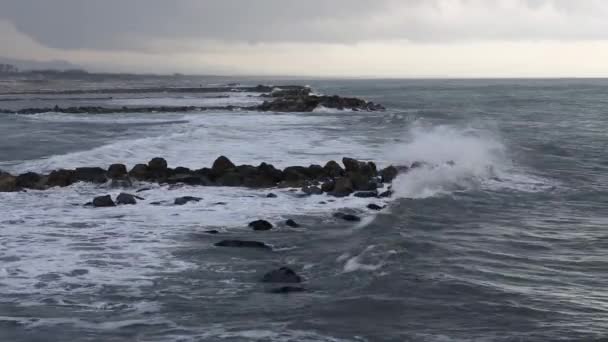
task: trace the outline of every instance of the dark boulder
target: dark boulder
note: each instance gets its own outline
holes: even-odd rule
[[[372,204],[370,204],[366,207],[371,210],[378,211],[382,210],[385,207],[380,206],[376,204],[370,203]]]
[[[376,191],[361,191],[359,192],[354,193],[355,198],[356,197],[363,198],[373,198],[378,197],[378,192]]]
[[[150,171],[148,165],[142,164],[136,164],[129,172],[129,176],[135,178],[133,179],[142,180],[147,180],[150,176]]]
[[[211,171],[216,175],[220,175],[231,169],[235,169],[236,167],[228,158],[224,156],[220,156],[214,161]]]
[[[110,165],[107,172],[107,176],[112,179],[122,178],[126,177],[128,173],[127,171],[127,167],[123,164],[113,164],[111,165]]]
[[[329,193],[333,191],[335,186],[335,181],[332,179],[327,181],[322,184],[321,188],[323,192]]]
[[[207,177],[203,176],[193,173],[178,173],[180,174],[175,174],[167,178],[166,183],[171,184],[181,184],[205,186],[209,186],[213,184]]]
[[[174,202],[175,205],[184,205],[190,202],[198,202],[202,200],[202,198],[195,197],[189,196],[183,196],[185,197],[180,197],[175,199]]]
[[[46,185],[49,187],[65,187],[70,185],[74,183],[74,170],[69,170],[62,169],[53,171],[49,174]]]
[[[393,191],[391,190],[387,190],[379,194],[379,197],[383,198],[387,198],[392,196],[393,195]]]
[[[300,227],[301,226],[292,219],[288,219],[285,223],[285,225],[289,227],[296,228]]]
[[[319,195],[323,194],[323,190],[320,187],[316,186],[306,186],[301,189],[306,195]]]
[[[304,288],[296,286],[285,286],[276,288],[270,290],[269,293],[278,294],[284,294],[295,293],[304,292],[308,291]]]
[[[304,181],[308,179],[309,177],[307,168],[300,166],[292,166],[285,168],[283,171],[284,180],[287,182],[293,182]]]
[[[121,205],[134,205],[137,203],[136,198],[136,196],[129,194],[125,193],[121,193],[117,196],[116,200],[116,204]]]
[[[110,195],[104,195],[106,196],[101,196],[95,197],[92,203],[94,207],[112,207],[116,206]]]
[[[380,173],[383,182],[386,183],[392,182],[395,179],[399,172],[396,167],[395,167],[391,165],[381,170]]]
[[[333,216],[336,218],[341,219],[346,221],[355,222],[361,221],[361,218],[355,215],[351,214],[342,213],[338,212],[340,213],[335,213]]]
[[[168,163],[167,162],[164,158],[156,157],[149,161],[148,166],[149,170],[153,172],[165,171],[168,167]]]
[[[340,177],[344,175],[344,169],[336,162],[332,160],[332,161],[327,162],[327,163],[323,168],[325,172],[326,175],[333,178]]]
[[[105,183],[107,180],[106,170],[99,167],[79,167],[74,170],[74,181],[90,182],[95,183]]]
[[[329,194],[336,197],[345,197],[350,195],[354,190],[353,184],[351,180],[351,179],[343,177],[341,178],[336,178],[334,186],[332,190]]]
[[[272,248],[271,247],[262,242],[255,241],[239,240],[224,240],[215,244],[215,246],[221,247],[244,248],[251,248],[266,249],[270,250]]]
[[[316,180],[321,179],[325,177],[325,170],[322,166],[313,164],[314,165],[310,165],[306,171],[306,173],[311,179],[315,179]]]
[[[361,167],[364,163],[354,159],[346,157],[342,159],[342,161],[345,167],[346,172],[359,172]]]
[[[272,193],[268,193],[266,196],[266,198],[277,198],[278,196],[276,194]]]
[[[363,191],[373,191],[377,189],[378,185],[375,180],[361,173],[349,173],[349,178],[354,190]]]
[[[40,183],[42,178],[39,174],[32,172],[28,172],[26,173],[20,174],[16,179],[17,186],[21,188],[38,189],[40,189]]]
[[[229,171],[217,178],[216,181],[217,185],[222,186],[232,187],[236,187],[243,186],[243,180],[240,174],[234,171]]]
[[[271,230],[273,227],[273,225],[267,221],[263,220],[257,220],[249,223],[249,227],[256,231],[264,231]]]
[[[291,269],[287,267],[281,267],[281,268],[271,271],[265,274],[262,278],[262,282],[269,283],[301,283],[302,279],[296,272]]]
[[[265,177],[266,178],[272,179],[272,180],[275,184],[284,180],[284,176],[282,170],[280,170],[276,169],[273,165],[265,163],[261,163],[258,167],[258,171],[260,175]]]
[[[17,177],[11,175],[7,173],[4,173],[0,172],[0,192],[12,192],[19,191],[19,187],[17,184]]]

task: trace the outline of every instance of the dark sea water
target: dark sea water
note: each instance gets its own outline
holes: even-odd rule
[[[42,192],[0,193],[0,341],[564,341],[608,341],[608,80],[305,80],[316,92],[363,97],[384,104],[388,111],[373,113],[332,111],[322,108],[313,113],[269,113],[237,112],[76,115],[52,113],[29,115],[0,114],[0,168],[9,172],[46,171],[62,167],[105,166],[119,161],[131,166],[157,156],[165,157],[171,166],[204,167],[223,154],[239,164],[273,163],[277,166],[320,164],[345,156],[376,161],[380,166],[426,161],[429,165],[397,177],[394,197],[383,201],[357,198],[300,197],[284,188],[261,191],[234,188],[152,187],[137,206],[102,209],[87,209],[80,205],[101,194],[117,194],[120,190],[85,184]],[[31,95],[0,101],[0,108],[35,107],[44,104],[180,105],[249,103],[258,99],[233,94],[227,99],[161,94],[125,94],[111,99],[37,98]],[[285,295],[268,293],[269,287],[259,281],[263,273],[286,264],[304,277],[307,292]],[[256,239],[275,246],[273,251],[216,248],[213,243],[226,238]],[[201,196],[203,201],[182,206],[154,206],[148,203],[185,195]],[[251,232],[246,223],[262,217],[279,226],[270,232]],[[336,220],[331,214],[346,209],[365,218],[356,224]],[[378,214],[365,208],[371,202],[389,206]],[[283,226],[282,221],[293,218],[303,226],[296,229]],[[220,229],[220,235],[203,234],[208,229]],[[271,190],[278,198],[264,197]]]

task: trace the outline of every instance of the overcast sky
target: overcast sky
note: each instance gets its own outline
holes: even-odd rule
[[[0,56],[36,60],[60,59],[72,62],[93,70],[113,71],[330,76],[425,77],[461,77],[608,76],[608,1],[602,0],[171,0],[0,0]]]

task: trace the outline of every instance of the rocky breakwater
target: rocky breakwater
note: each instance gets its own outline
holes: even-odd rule
[[[33,114],[53,112],[59,113],[80,114],[141,113],[176,112],[176,113],[214,111],[235,111],[292,112],[311,112],[320,107],[342,110],[363,111],[380,111],[385,109],[382,105],[357,98],[343,97],[336,95],[330,96],[314,95],[309,87],[294,85],[282,86],[278,88],[270,86],[259,85],[255,87],[244,87],[228,88],[224,87],[202,88],[156,88],[134,89],[119,89],[119,93],[165,92],[198,94],[203,93],[240,93],[244,92],[253,93],[248,96],[267,98],[264,102],[258,105],[248,106],[227,105],[223,106],[114,106],[70,106],[64,107],[57,105],[50,107],[11,109],[0,109],[0,113],[21,114]],[[90,90],[91,94],[113,94],[116,93],[108,89]],[[41,93],[46,95],[73,94],[69,90],[65,92]],[[72,92],[78,94],[84,94],[82,90]]]
[[[58,169],[46,174],[31,172],[15,175],[0,171],[0,192],[15,192],[29,189],[44,190],[56,187],[66,187],[78,182],[105,184],[118,188],[130,188],[135,181],[165,184],[183,184],[197,186],[222,186],[231,187],[266,188],[280,187],[285,188],[299,188],[307,195],[326,194],[338,197],[343,197],[353,195],[359,197],[390,197],[390,190],[380,193],[378,189],[382,189],[386,183],[391,183],[398,173],[407,171],[409,167],[398,167],[390,166],[380,170],[371,161],[360,161],[350,158],[343,158],[342,165],[335,161],[330,161],[323,165],[295,166],[279,169],[268,163],[262,163],[257,166],[249,165],[236,165],[225,156],[218,157],[211,167],[193,170],[185,167],[170,168],[164,158],[154,158],[146,164],[137,164],[129,170],[125,164],[113,164],[106,168],[98,167],[81,167],[74,169]]]

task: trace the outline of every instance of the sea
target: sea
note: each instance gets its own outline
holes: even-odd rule
[[[198,341],[325,341],[329,342],[398,341],[608,341],[608,79],[450,79],[390,80],[282,79],[156,78],[151,76],[83,81],[39,82],[5,81],[0,83],[0,108],[100,105],[105,106],[248,106],[264,100],[252,94],[227,91],[223,96],[166,92],[105,94],[94,91],[102,88],[209,86],[232,82],[244,84],[309,85],[315,93],[359,97],[385,105],[387,111],[367,112],[318,108],[312,113],[277,113],[240,110],[173,113],[66,114],[50,112],[29,115],[0,113],[0,169],[12,173],[125,163],[129,167],[163,156],[171,167],[208,168],[220,154],[239,164],[271,163],[277,167],[317,164],[346,157],[373,161],[380,167],[424,162],[421,167],[399,175],[393,184],[393,198],[333,198],[325,195],[303,196],[299,190],[177,186],[137,183],[132,190],[148,187],[137,205],[111,208],[83,207],[96,196],[123,192],[110,186],[79,183],[65,188],[0,194],[0,342],[103,341],[193,342]],[[265,273],[287,265],[303,277],[305,292],[278,294],[260,280]],[[272,246],[272,251],[214,247],[222,239],[260,240]],[[151,204],[192,195],[203,199],[183,206]],[[252,231],[247,223],[262,218],[276,226],[272,231]],[[332,214],[345,211],[361,216],[361,222],[345,222]],[[40,90],[91,89],[91,93],[36,93]],[[370,202],[387,208],[378,212],[366,209]],[[299,229],[283,225],[287,218],[299,222]]]

